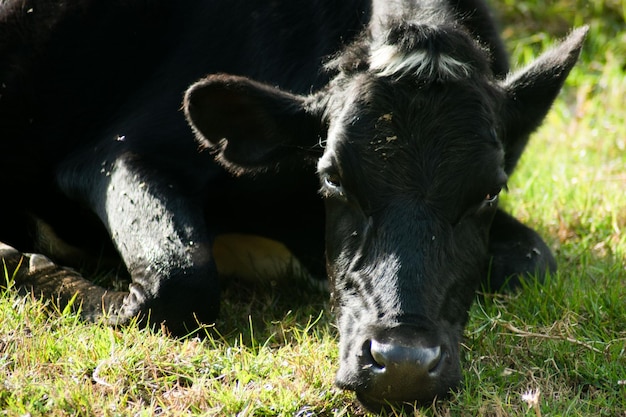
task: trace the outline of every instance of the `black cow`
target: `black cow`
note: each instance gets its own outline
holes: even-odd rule
[[[413,2],[389,1],[182,2],[173,0],[74,0],[5,0],[0,3],[0,172],[3,184],[0,225],[1,253],[10,275],[15,271],[16,284],[66,301],[76,294],[84,318],[119,324],[149,313],[151,323],[164,322],[176,334],[197,322],[212,322],[219,310],[219,284],[211,245],[217,235],[234,232],[266,236],[283,242],[313,274],[322,275],[325,262],[336,306],[340,336],[339,386],[355,391],[362,402],[374,410],[389,402],[428,401],[447,392],[460,381],[459,346],[469,307],[482,280],[496,290],[510,277],[554,270],[554,259],[538,234],[497,208],[498,199],[533,130],[541,123],[579,54],[586,30],[578,30],[523,70],[509,75],[506,54],[487,7],[477,0]],[[131,277],[129,291],[108,291],[60,264],[77,265],[84,253],[97,257],[117,252]],[[12,247],[48,255],[24,255]]]

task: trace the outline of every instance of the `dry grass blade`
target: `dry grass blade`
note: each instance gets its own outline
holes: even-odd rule
[[[520,329],[515,326],[509,322],[497,321],[496,324],[507,329],[517,336],[521,337],[530,338],[547,339],[549,340],[564,341],[581,346],[594,352],[601,354],[604,352],[598,349],[586,342],[567,336],[558,334],[558,335],[549,334],[532,332]]]

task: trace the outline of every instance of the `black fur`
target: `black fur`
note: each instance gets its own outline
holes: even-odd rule
[[[344,1],[294,1],[278,3],[87,0],[70,2],[9,0],[0,4],[0,171],[5,199],[0,208],[0,239],[24,252],[39,251],[57,262],[76,266],[76,254],[118,253],[133,281],[128,291],[112,292],[90,283],[74,271],[58,266],[39,255],[27,255],[15,283],[67,301],[77,292],[84,318],[121,323],[149,312],[152,323],[164,322],[174,333],[183,334],[197,321],[209,322],[219,313],[219,284],[211,246],[216,235],[229,232],[254,233],[283,241],[315,275],[327,270],[336,307],[340,337],[339,387],[354,390],[367,407],[377,409],[389,402],[430,401],[458,384],[460,373],[458,347],[475,289],[491,274],[493,288],[527,273],[545,274],[555,268],[553,257],[537,233],[497,209],[497,196],[517,162],[532,130],[540,124],[579,53],[585,30],[578,31],[526,69],[508,76],[507,56],[487,7],[477,0],[420,3]],[[0,244],[0,254],[11,268],[17,266],[23,253]],[[46,244],[50,238],[63,245],[64,250]]]

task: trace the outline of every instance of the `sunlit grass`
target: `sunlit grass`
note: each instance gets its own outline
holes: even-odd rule
[[[504,0],[498,8],[503,30],[515,66],[523,65],[575,26],[589,24],[591,29],[583,54],[544,125],[534,136],[510,183],[503,205],[542,234],[557,256],[559,271],[542,285],[530,282],[520,293],[496,296],[486,295],[473,307],[462,350],[464,377],[461,389],[449,399],[419,411],[415,415],[438,416],[533,416],[538,412],[545,416],[625,416],[626,410],[626,174],[626,1],[585,2],[581,0],[549,2]],[[326,295],[297,287],[247,289],[235,283],[226,290],[222,318],[215,326],[199,330],[209,337],[178,340],[131,326],[117,329],[81,323],[71,312],[48,312],[39,301],[3,291],[0,297],[0,411],[0,415],[88,415],[125,416],[129,415],[356,416],[365,414],[351,395],[332,387],[337,364],[336,333]],[[531,391],[539,395],[537,408],[531,408],[522,396]]]

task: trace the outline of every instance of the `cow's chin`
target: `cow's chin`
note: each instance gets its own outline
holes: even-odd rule
[[[444,398],[457,388],[461,380],[461,373],[459,349],[463,326],[443,323],[435,331],[425,331],[421,328],[407,324],[401,324],[388,328],[368,326],[357,331],[357,326],[351,326],[354,331],[342,335],[340,327],[340,365],[336,377],[336,385],[343,389],[353,391],[362,405],[370,411],[377,412],[386,409],[408,409],[429,405],[438,399]]]

